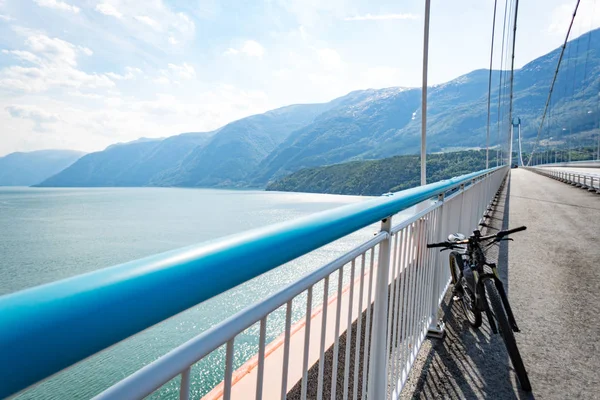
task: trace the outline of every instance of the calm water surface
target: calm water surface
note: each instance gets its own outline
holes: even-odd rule
[[[192,189],[124,188],[72,189],[0,188],[0,295],[165,251],[213,239],[241,231],[296,218],[342,205],[363,201],[364,197],[272,192]],[[84,361],[23,394],[18,398],[53,399],[89,398],[232,314],[260,299],[371,237],[378,227],[371,226],[279,268],[174,317]],[[224,351],[222,347],[193,368],[191,388],[195,399],[223,379]],[[258,325],[254,325],[236,339],[235,360],[236,368],[257,352]],[[268,340],[275,338],[283,329],[283,314],[280,310],[268,320]],[[177,379],[162,388],[154,397],[177,398]],[[294,300],[294,320],[301,318],[305,308],[304,297]]]

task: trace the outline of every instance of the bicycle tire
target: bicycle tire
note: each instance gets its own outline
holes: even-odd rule
[[[491,279],[486,279],[484,283],[488,301],[495,319],[496,319],[499,331],[502,337],[519,381],[522,389],[527,392],[531,392],[532,388],[514,336],[514,334],[508,320],[504,306],[496,287],[495,282]]]
[[[463,298],[461,298],[462,308],[466,318],[472,327],[475,329],[479,328],[482,324],[482,315],[480,311],[467,304],[467,303],[464,299],[464,290],[461,286],[461,284],[458,280],[460,276],[460,271],[464,270],[464,262],[460,253],[456,252],[450,252],[449,257],[449,263],[451,271],[453,284],[458,286],[463,294]],[[474,296],[474,294],[472,293],[469,295]]]

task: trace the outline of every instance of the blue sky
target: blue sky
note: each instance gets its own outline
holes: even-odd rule
[[[48,148],[68,148],[89,151],[99,150],[112,143],[133,140],[140,137],[163,137],[183,132],[212,130],[238,118],[294,103],[324,102],[357,89],[420,85],[424,1],[308,0],[99,0],[0,0],[0,154]],[[432,0],[429,80],[431,84],[446,82],[472,70],[488,66],[493,0]],[[566,31],[575,0],[528,0],[520,3],[516,63],[518,67],[560,45]],[[600,3],[597,8],[594,0],[583,0],[574,31],[576,36],[600,25]],[[499,7],[503,12],[504,2],[499,0]]]

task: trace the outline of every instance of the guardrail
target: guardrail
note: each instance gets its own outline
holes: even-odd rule
[[[551,167],[571,167],[596,168],[600,168],[600,160],[586,160],[582,161],[561,162],[544,164],[533,165],[530,167],[538,167],[542,168]]]
[[[310,344],[318,345],[318,379],[316,398],[321,399],[325,390],[324,353],[329,345],[328,335],[333,335],[332,393],[336,390],[337,374],[344,377],[344,399],[351,386],[353,399],[367,392],[369,398],[397,398],[427,331],[439,332],[442,328],[437,319],[438,308],[449,284],[449,273],[445,259],[424,245],[429,241],[443,239],[448,232],[459,230],[466,232],[476,227],[506,175],[508,167],[499,167],[400,192],[292,221],[242,233],[204,244],[161,254],[0,297],[0,377],[0,397],[9,396],[91,355],[155,324],[304,254],[375,222],[382,221],[381,232],[372,239],[334,261],[319,268],[266,299],[249,307],[172,351],[100,394],[98,398],[142,398],[180,374],[180,399],[190,398],[190,367],[221,345],[226,344],[225,375],[221,396],[229,400],[232,390],[233,358],[236,335],[256,322],[260,323],[258,364],[256,369],[255,398],[269,397],[264,391],[265,366],[274,358],[265,358],[265,331],[269,315],[280,306],[286,306],[282,362],[273,368],[281,373],[279,382],[270,374],[269,386],[278,385],[278,396],[283,397],[296,381],[302,379],[301,398],[308,396],[307,371],[314,361]],[[306,296],[306,317],[302,352],[291,346],[291,304],[304,292]],[[393,226],[392,215],[436,196],[437,201],[408,219]],[[323,292],[321,318],[314,319],[313,295],[321,283]],[[347,334],[344,366],[336,364],[340,351],[338,339],[344,328]],[[350,363],[351,337],[355,328],[355,361],[351,371]],[[332,295],[336,300],[335,319],[328,318],[329,299]],[[337,293],[330,293],[329,283],[337,277]],[[349,287],[345,291],[341,284],[350,269]],[[388,375],[393,381],[388,387]]]
[[[600,174],[597,175],[555,170],[544,168],[533,167],[532,170],[537,173],[560,181],[566,183],[573,185],[573,186],[582,188],[592,192],[600,193]]]

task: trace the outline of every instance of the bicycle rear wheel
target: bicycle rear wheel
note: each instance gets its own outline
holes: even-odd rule
[[[523,390],[529,392],[532,390],[530,382],[523,362],[517,346],[514,334],[508,320],[504,306],[493,279],[486,279],[484,283],[489,304],[493,314],[497,322],[498,327],[510,357],[513,366],[516,372],[518,379]]]

